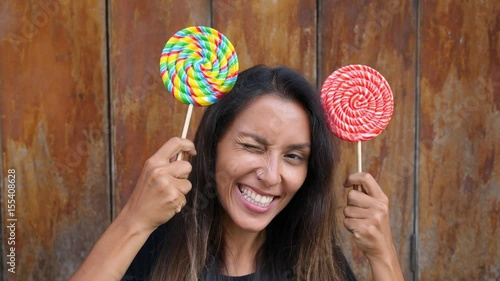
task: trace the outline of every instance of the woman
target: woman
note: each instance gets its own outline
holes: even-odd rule
[[[241,73],[235,86],[228,95],[206,110],[193,143],[189,140],[176,138],[169,140],[146,163],[135,189],[122,211],[99,240],[72,280],[120,280],[153,280],[350,280],[354,279],[341,251],[335,234],[334,201],[331,183],[333,164],[333,146],[318,95],[301,75],[285,67],[271,69],[263,66],[256,66]],[[355,235],[357,244],[368,258],[372,269],[374,280],[403,280],[393,245],[388,215],[388,199],[373,178],[367,174],[357,173],[349,176],[344,186],[362,185],[366,193],[355,190],[349,191],[344,224]],[[191,164],[186,160],[173,161],[179,152],[187,153],[192,157]]]

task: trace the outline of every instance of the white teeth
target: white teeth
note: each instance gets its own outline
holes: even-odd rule
[[[240,190],[244,198],[248,201],[253,204],[261,207],[265,207],[269,205],[273,199],[275,197],[271,196],[265,196],[258,194],[257,194],[252,190],[248,188],[242,187],[241,186]]]

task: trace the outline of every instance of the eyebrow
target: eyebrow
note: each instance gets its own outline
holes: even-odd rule
[[[239,135],[243,137],[249,137],[253,139],[257,142],[263,145],[268,146],[270,145],[270,142],[266,139],[263,137],[256,134],[244,132],[241,132]],[[311,145],[308,143],[304,143],[302,144],[293,144],[288,146],[287,148],[290,149],[299,149],[310,148]]]
[[[248,137],[252,138],[257,142],[263,145],[267,145],[266,146],[270,145],[269,141],[266,139],[256,134],[251,133],[241,132],[239,135],[243,137]]]
[[[288,146],[288,149],[297,150],[305,149],[306,148],[310,149],[310,144],[306,143],[302,144],[296,144]]]

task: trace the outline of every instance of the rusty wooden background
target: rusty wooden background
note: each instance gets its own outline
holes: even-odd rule
[[[500,54],[500,7],[499,1],[403,0],[284,0],[276,1],[206,0],[96,1],[43,0],[29,1],[3,0],[0,4],[0,72],[1,218],[2,223],[0,268],[2,280],[66,280],[82,261],[96,240],[125,203],[139,175],[144,161],[169,138],[180,134],[186,108],[168,95],[158,73],[159,55],[167,39],[179,29],[192,25],[212,26],[226,35],[237,49],[241,70],[256,64],[287,65],[300,71],[318,87],[332,71],[346,64],[362,63],[376,68],[388,79],[395,96],[395,113],[387,129],[378,137],[364,144],[364,169],[375,176],[390,198],[393,235],[406,280],[498,280],[500,276],[499,220],[500,200]],[[7,184],[7,169],[16,169],[16,274],[8,273]],[[347,194],[340,185],[346,175],[355,170],[355,147],[352,143],[340,142],[334,184],[339,200],[338,219]],[[340,230],[344,249],[359,279],[370,280],[368,264],[346,230]],[[197,108],[194,114],[189,137],[193,135],[204,109]]]
[[[500,3],[496,1],[475,2],[451,1],[425,1],[421,7],[420,39],[421,43],[419,81],[420,109],[419,186],[420,203],[418,210],[418,230],[420,254],[418,261],[421,280],[446,280],[453,276],[459,276],[458,280],[500,280],[500,270],[500,131]]]

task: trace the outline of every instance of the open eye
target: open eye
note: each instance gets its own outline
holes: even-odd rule
[[[300,161],[304,160],[304,157],[302,155],[295,153],[289,153],[285,155],[285,157],[295,161]]]

